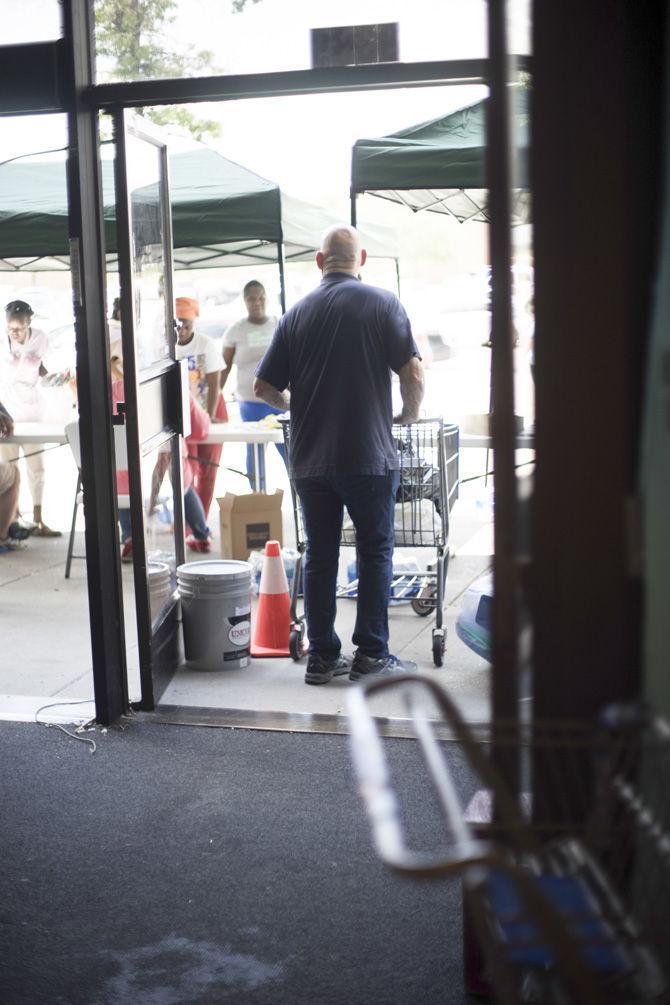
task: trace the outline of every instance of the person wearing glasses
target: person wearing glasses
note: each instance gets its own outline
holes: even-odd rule
[[[48,373],[44,361],[48,351],[48,338],[45,332],[32,326],[33,309],[24,300],[13,300],[6,305],[7,350],[3,362],[3,397],[16,421],[31,422],[43,421],[43,402],[41,381]],[[42,508],[45,479],[44,457],[41,445],[31,444],[27,450],[16,445],[0,447],[0,460],[17,462],[18,449],[23,449],[30,491],[33,502],[33,524],[25,523],[37,537],[60,537],[62,532],[49,527],[43,519]]]

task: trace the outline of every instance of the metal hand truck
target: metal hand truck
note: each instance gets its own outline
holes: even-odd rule
[[[425,570],[412,575],[402,571],[394,571],[391,594],[396,600],[403,595],[411,598],[411,604],[415,613],[424,617],[435,611],[435,626],[432,632],[432,653],[435,666],[442,666],[446,643],[446,631],[443,621],[444,592],[449,560],[449,531],[451,510],[458,496],[459,480],[459,427],[439,419],[426,419],[407,425],[393,424],[393,436],[399,456],[400,482],[396,499],[395,546],[436,549],[436,558]],[[289,645],[292,658],[297,661],[303,656],[305,635],[304,619],[296,610],[302,582],[302,562],[306,547],[305,531],[298,497],[291,482],[292,501],[295,525],[297,557],[291,592],[291,624]],[[356,547],[355,529],[345,521],[341,537],[341,545]],[[290,457],[290,420],[281,419],[286,449]],[[351,596],[356,587],[356,581],[338,592],[338,597]]]
[[[670,1001],[670,800],[667,793],[670,764],[670,723],[636,706],[607,708],[596,724],[560,720],[529,723],[494,723],[484,729],[468,727],[438,681],[427,677],[405,676],[375,680],[347,694],[355,769],[379,856],[394,871],[422,878],[462,877],[465,906],[483,954],[485,987],[477,989],[508,1005],[529,1002],[557,1005],[616,1005]],[[374,694],[390,689],[403,696],[425,761],[426,799],[431,786],[445,824],[439,847],[418,851],[407,838],[410,814],[403,815],[403,793],[394,786],[384,744],[373,714]],[[503,778],[511,763],[517,765],[522,791],[516,799]],[[466,810],[459,791],[478,789]],[[477,825],[470,823],[477,800],[488,808],[475,813]],[[463,754],[470,776],[463,774]]]

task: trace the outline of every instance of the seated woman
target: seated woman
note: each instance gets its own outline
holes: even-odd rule
[[[17,524],[16,519],[19,492],[20,478],[18,467],[14,464],[7,462],[0,462],[0,552],[15,550],[25,547],[24,539],[28,536],[29,532]],[[13,419],[0,403],[0,438],[6,435],[11,435],[13,428]]]
[[[208,436],[211,426],[211,420],[208,414],[195,400],[193,396],[189,395],[191,430],[190,434],[184,438],[182,446],[182,474],[185,521],[189,530],[186,539],[186,545],[192,551],[206,553],[211,552],[211,537],[203,504],[195,489],[193,461],[202,462],[199,458],[194,458],[190,453],[189,442],[198,443]],[[161,450],[152,475],[152,486],[149,507],[150,514],[155,511],[159,492],[165,474],[169,467],[170,454]]]

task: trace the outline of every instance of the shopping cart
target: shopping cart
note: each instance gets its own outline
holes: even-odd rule
[[[611,707],[595,725],[560,720],[526,725],[499,723],[480,730],[467,726],[442,687],[432,678],[406,676],[374,681],[348,694],[354,764],[380,858],[393,870],[418,877],[462,877],[466,913],[483,954],[485,987],[478,988],[507,1005],[528,1002],[592,1005],[669,1002],[670,928],[670,802],[667,781],[670,764],[670,723],[638,707]],[[425,801],[433,790],[445,828],[439,825],[441,844],[428,850],[417,850],[407,837],[411,814],[403,811],[405,794],[395,786],[374,712],[374,695],[390,688],[403,698],[426,764]],[[465,810],[458,795],[465,780],[474,796]],[[521,797],[514,798],[504,776],[521,779]],[[464,933],[467,975],[468,929]],[[463,771],[463,754],[471,776]]]
[[[450,513],[458,496],[459,480],[459,427],[439,419],[424,419],[408,425],[394,424],[392,432],[399,456],[400,478],[395,510],[395,546],[435,549],[435,559],[422,571],[408,574],[406,570],[394,570],[389,599],[410,599],[413,611],[421,617],[435,612],[435,626],[432,632],[432,652],[435,665],[442,666],[446,642],[446,630],[443,622],[444,590],[448,568]],[[306,545],[304,526],[298,498],[291,482],[292,498],[298,556],[291,591],[291,608],[290,651],[294,660],[300,660],[304,651],[305,629],[304,620],[297,610],[302,581],[302,563]],[[356,547],[355,529],[345,514],[341,545]],[[290,457],[290,420],[280,419],[286,447]],[[337,593],[339,597],[352,596],[358,585],[355,580]]]

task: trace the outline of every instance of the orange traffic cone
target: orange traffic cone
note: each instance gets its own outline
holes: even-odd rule
[[[265,555],[260,581],[259,600],[251,646],[251,657],[278,657],[290,655],[289,641],[290,623],[290,602],[288,584],[278,541],[268,541],[265,546]]]

